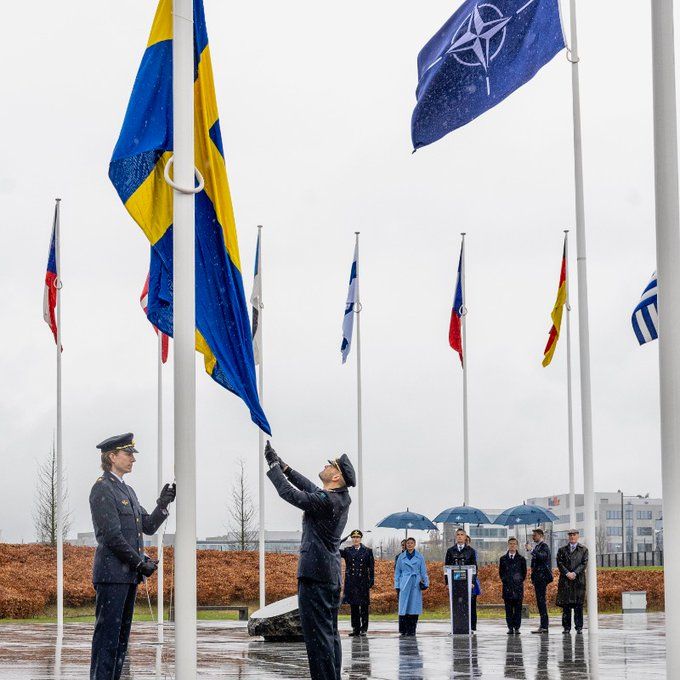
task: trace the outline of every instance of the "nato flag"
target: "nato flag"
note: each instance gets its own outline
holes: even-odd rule
[[[500,102],[529,80],[565,46],[558,0],[495,0],[488,2],[466,0],[422,50],[418,57],[418,86],[416,92],[417,103],[412,118],[412,140],[415,149],[429,144],[471,121]]]

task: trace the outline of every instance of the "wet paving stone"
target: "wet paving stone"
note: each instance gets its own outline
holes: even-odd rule
[[[563,636],[559,627],[552,628],[548,636],[531,635],[529,625],[521,636],[506,636],[503,621],[480,621],[479,633],[471,638],[448,635],[448,625],[443,622],[421,622],[417,638],[399,638],[395,624],[381,622],[373,626],[367,638],[347,638],[348,627],[343,628],[343,680],[461,680],[477,678],[513,678],[517,680],[590,680],[665,678],[665,646],[663,614],[601,616],[599,637],[591,639],[588,634]],[[198,633],[199,679],[217,678],[250,680],[303,679],[308,677],[304,645],[297,643],[268,643],[249,637],[244,622],[200,622]],[[62,641],[58,640],[55,624],[2,624],[0,628],[0,680],[80,680],[88,678],[92,624],[66,624]],[[173,627],[166,624],[164,645],[157,645],[155,625],[147,623],[135,623],[131,637],[129,661],[123,675],[124,680],[169,680],[173,679]],[[590,662],[591,654],[598,662]]]

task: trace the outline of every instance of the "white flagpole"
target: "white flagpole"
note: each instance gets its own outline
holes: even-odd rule
[[[465,281],[465,237],[466,233],[462,231],[461,236],[461,284],[463,309],[460,310],[461,316],[461,336],[463,355],[463,435],[464,457],[464,503],[467,507],[470,503],[469,482],[469,453],[468,430],[468,402],[467,373],[468,361],[466,337],[466,317],[467,313],[466,304]],[[467,534],[469,531],[469,524],[465,523],[465,530]]]
[[[594,557],[596,550],[596,537],[591,396],[589,326],[586,254],[583,165],[582,158],[582,144],[577,32],[575,0],[570,0],[570,27],[571,31],[570,59],[572,67],[572,88],[576,230],[578,288],[579,347],[580,361],[582,437],[584,485],[584,532]],[[589,559],[587,569],[587,591],[588,625],[590,635],[596,635],[599,629],[598,616],[596,559]]]
[[[680,231],[678,183],[678,156],[673,14],[673,0],[652,0],[652,57],[653,69],[655,198],[659,339],[660,410],[665,563],[670,567],[664,570],[665,598],[666,663],[668,678],[680,677],[680,575],[675,567],[680,559],[680,457],[680,420],[677,416],[680,406]]]
[[[569,508],[570,528],[576,528],[575,487],[575,472],[573,438],[573,422],[572,389],[571,346],[570,317],[571,312],[569,290],[568,230],[564,230],[565,236],[565,248],[564,248],[566,267],[565,285],[566,293],[566,331],[567,361],[567,405],[568,427],[569,499]]]
[[[358,507],[359,527],[361,531],[365,531],[364,518],[364,500],[363,491],[364,487],[363,464],[362,397],[361,347],[361,313],[362,309],[360,299],[359,236],[360,232],[355,232],[356,240],[356,301],[355,308],[357,327],[357,342],[356,346],[357,354],[357,409],[358,465]]]
[[[56,465],[57,469],[56,490],[57,497],[56,501],[57,557],[57,622],[58,630],[62,630],[64,621],[63,604],[63,592],[64,588],[63,573],[63,539],[64,523],[63,490],[62,486],[63,478],[62,421],[62,356],[61,301],[62,295],[60,247],[60,198],[57,198],[55,208],[55,259],[57,274],[56,284],[57,289],[56,314],[57,333],[56,338],[56,362],[57,396],[56,454]]]
[[[177,680],[195,680],[197,672],[196,625],[196,490],[195,409],[195,207],[194,194],[176,190],[173,194],[174,326],[174,435],[177,496],[175,556],[175,652]],[[194,69],[193,0],[173,0],[173,106],[174,182],[181,187],[194,187],[195,166],[194,155]]]
[[[163,364],[162,360],[163,346],[163,334],[157,330],[158,348],[157,376],[157,485],[159,494],[163,487]],[[164,571],[163,548],[163,537],[164,531],[159,530],[156,535],[158,563],[157,578],[157,610],[158,642],[162,643],[164,639],[163,623],[164,619]]]
[[[258,427],[258,443],[259,449],[258,453],[259,477],[259,605],[261,609],[266,606],[266,583],[265,560],[265,477],[264,444],[264,432]],[[263,360],[263,327],[262,272],[262,245],[261,241],[262,231],[262,226],[258,224],[258,275],[260,279],[260,294],[258,300],[259,307],[258,312],[259,350],[258,379],[258,387],[260,404],[264,409],[264,383]]]

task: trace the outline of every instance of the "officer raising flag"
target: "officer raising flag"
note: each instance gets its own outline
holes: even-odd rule
[[[126,655],[138,584],[156,572],[157,562],[145,556],[143,535],[154,535],[168,517],[168,507],[175,499],[175,485],[165,484],[151,515],[141,506],[133,489],[122,478],[132,471],[137,451],[131,432],[108,438],[96,446],[101,451],[101,466],[104,474],[98,478],[91,490],[89,500],[97,546],[93,567],[93,584],[96,592],[95,605],[96,617],[92,645],[90,680],[119,680]]]
[[[312,680],[341,680],[342,655],[338,623],[338,613],[340,604],[341,576],[339,544],[346,524],[351,501],[348,488],[356,485],[356,476],[352,464],[346,454],[328,462],[319,474],[322,485],[321,489],[282,461],[267,440],[265,458],[269,466],[268,476],[282,499],[304,511],[300,556],[298,564],[298,606]]]

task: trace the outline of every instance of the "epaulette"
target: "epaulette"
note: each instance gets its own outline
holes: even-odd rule
[[[102,476],[101,476],[95,481],[99,482],[103,481],[104,477]]]

